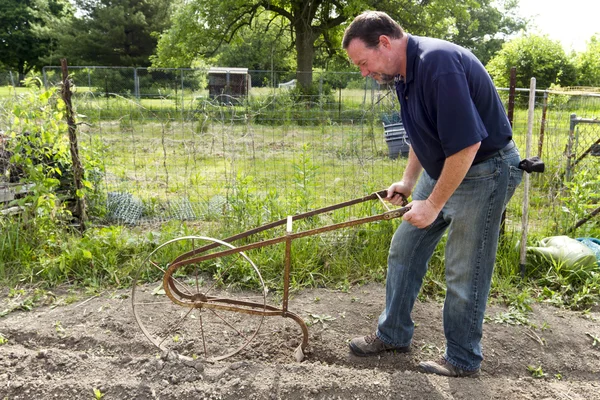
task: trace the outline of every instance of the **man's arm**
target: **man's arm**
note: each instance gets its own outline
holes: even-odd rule
[[[407,164],[403,174],[402,180],[391,185],[388,189],[386,200],[395,205],[402,205],[403,198],[396,193],[400,193],[407,198],[410,196],[415,185],[422,170],[422,166],[416,156],[411,147],[409,147],[409,152]]]
[[[441,211],[443,207],[459,185],[463,180],[472,164],[480,145],[480,141],[454,154],[446,159],[440,176],[430,196],[425,201],[413,201],[411,210],[404,215],[402,219],[421,229],[425,228],[431,224]]]

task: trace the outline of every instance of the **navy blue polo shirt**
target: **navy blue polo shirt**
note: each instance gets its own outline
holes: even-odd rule
[[[488,157],[508,144],[512,138],[512,131],[502,103],[491,79],[481,62],[469,51],[457,45],[438,39],[408,35],[406,75],[405,79],[396,79],[396,90],[401,106],[401,116],[413,150],[424,169],[434,179],[438,179],[446,158],[480,141],[482,143],[474,161],[476,163]]]

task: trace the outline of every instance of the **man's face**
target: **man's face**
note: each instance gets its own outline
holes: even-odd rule
[[[362,40],[356,38],[352,40],[347,48],[347,52],[349,57],[354,64],[358,66],[363,77],[370,76],[381,84],[387,84],[394,81],[394,76],[386,72],[391,67],[385,64],[391,59],[381,50],[381,44],[375,48],[368,48]]]

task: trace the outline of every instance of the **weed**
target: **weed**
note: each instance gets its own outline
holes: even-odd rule
[[[0,345],[4,345],[4,344],[8,343],[8,339],[5,337],[0,333]]]
[[[509,307],[508,311],[499,313],[492,317],[486,316],[484,320],[499,324],[518,325],[529,325],[530,323],[528,318],[526,312],[523,311],[515,307]]]
[[[336,318],[332,316],[328,315],[310,314],[311,320],[306,322],[308,326],[314,325],[320,323],[322,324],[323,328],[327,328],[326,322],[330,322],[336,320]]]
[[[55,330],[59,336],[63,336],[65,334],[65,330],[62,326],[62,325],[61,321],[55,321],[54,325],[55,329]]]
[[[73,216],[66,204],[71,180],[69,149],[65,140],[64,106],[54,92],[27,92],[0,112],[0,130],[11,137],[12,162],[25,170],[37,189],[14,204],[27,208],[23,214],[12,217],[0,216],[0,281],[16,288],[9,290],[10,307],[0,313],[0,317],[16,309],[29,310],[43,301],[27,295],[20,286],[31,282],[51,286],[65,282],[85,286],[99,293],[105,286],[128,287],[142,259],[160,243],[188,233],[221,238],[304,211],[348,199],[351,194],[373,192],[404,167],[406,161],[385,159],[375,139],[376,115],[362,100],[325,104],[326,95],[307,100],[296,93],[253,97],[245,104],[223,107],[185,97],[191,106],[190,119],[179,124],[161,120],[182,105],[149,100],[142,106],[125,98],[101,99],[111,107],[101,112],[97,100],[81,99],[80,106],[98,125],[101,135],[83,135],[81,156],[86,172],[85,196],[90,200],[94,222],[105,221],[107,195],[102,193],[109,185],[125,192],[136,190],[143,204],[144,218],[164,216],[168,205],[177,204],[182,214],[195,216],[196,220],[163,222],[160,227],[94,226],[83,235],[69,226]],[[400,221],[394,220],[303,239],[293,245],[292,290],[324,285],[346,291],[356,283],[385,281],[389,240]],[[521,212],[518,196],[509,204],[507,230],[500,243],[490,296],[512,308],[495,318],[498,323],[525,324],[534,299],[579,310],[588,309],[600,300],[600,274],[594,271],[573,271],[557,265],[527,271],[527,280],[520,280],[516,230],[511,230]],[[532,179],[536,194],[532,199],[531,213],[543,213],[543,224],[536,226],[534,236],[569,227],[598,201],[598,176],[591,172],[576,172],[564,191],[561,208],[553,200],[562,181]],[[281,296],[283,246],[253,250],[249,256],[254,260],[275,297]],[[419,296],[442,298],[445,294],[444,238],[435,250]],[[294,223],[294,231],[381,212],[381,204],[364,203],[350,210]],[[224,284],[256,288],[257,282],[248,276],[248,270],[235,265]],[[161,278],[159,268],[141,272],[141,280],[155,282]],[[592,221],[578,232],[598,237],[597,224]],[[256,133],[253,123],[279,125]],[[552,175],[560,176],[561,165],[546,165]],[[248,240],[260,240],[283,232],[276,230]],[[516,126],[514,139],[523,143],[524,135]],[[46,142],[52,144],[49,154],[42,151]],[[32,160],[46,157],[48,162],[35,164]],[[152,121],[147,124],[149,108],[153,108]],[[552,146],[562,152],[565,142]],[[99,121],[101,113],[113,121]],[[151,165],[160,167],[149,176]],[[523,116],[526,110],[515,110]]]
[[[550,325],[545,321],[544,320],[540,329],[543,331],[548,330],[550,330]]]
[[[547,375],[543,370],[541,365],[537,367],[536,367],[529,365],[526,367],[532,376],[533,377],[537,379],[545,378]]]
[[[592,347],[596,348],[595,347],[600,345],[600,336],[594,335],[592,333],[586,332],[586,335],[593,339],[592,346]]]
[[[93,390],[94,398],[97,400],[98,400],[102,399],[105,395],[99,390],[101,389],[94,388]]]

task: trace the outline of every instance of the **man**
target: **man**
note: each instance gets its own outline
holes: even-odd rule
[[[425,372],[448,376],[477,376],[482,360],[481,342],[483,321],[496,255],[502,213],[521,180],[522,172],[518,167],[520,157],[512,139],[512,131],[504,109],[491,79],[480,61],[466,49],[442,40],[409,35],[384,12],[367,11],[357,17],[345,31],[343,46],[352,62],[358,66],[363,76],[370,76],[382,84],[394,82],[401,107],[401,116],[411,144],[406,168],[400,181],[389,186],[387,201],[400,206],[403,197],[412,195],[411,210],[406,213],[392,240],[389,253],[386,289],[386,306],[379,318],[377,331],[373,334],[352,339],[349,347],[355,355],[370,356],[389,350],[408,352],[414,329],[411,312],[433,251],[447,229],[448,235],[445,250],[445,261],[447,290],[443,311],[446,350],[441,360],[421,362],[419,366]]]

